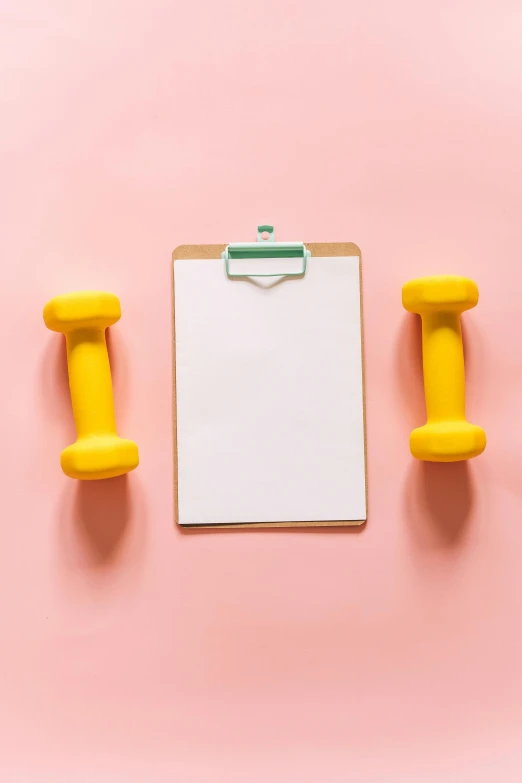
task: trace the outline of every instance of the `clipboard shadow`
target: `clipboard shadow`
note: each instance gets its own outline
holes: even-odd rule
[[[304,273],[297,275],[282,275],[271,277],[239,276],[229,276],[228,278],[230,282],[247,282],[259,288],[266,289],[272,289],[280,285],[285,282],[291,282],[304,279]]]
[[[366,530],[367,520],[359,524],[347,525],[330,525],[318,524],[303,526],[298,523],[291,523],[285,526],[271,525],[249,525],[243,526],[215,525],[206,527],[196,526],[192,527],[182,526],[175,522],[175,526],[180,534],[186,536],[212,534],[250,534],[257,533],[261,535],[272,532],[278,534],[321,535],[319,534],[334,535],[361,534]]]

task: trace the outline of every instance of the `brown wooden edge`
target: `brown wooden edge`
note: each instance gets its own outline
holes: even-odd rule
[[[172,373],[173,385],[172,389],[173,431],[174,485],[174,500],[175,522],[179,519],[178,502],[177,435],[176,358],[175,312],[175,300],[174,293],[175,277],[174,273],[175,261],[179,259],[220,259],[227,244],[214,244],[210,245],[180,245],[172,252],[171,279],[172,313]],[[312,256],[325,257],[358,256],[360,260],[359,268],[360,284],[361,340],[362,364],[364,447],[366,506],[368,515],[368,480],[367,457],[366,408],[366,394],[364,348],[363,286],[362,277],[362,257],[360,249],[356,244],[348,242],[322,243],[305,243],[306,247],[311,250]],[[359,526],[365,524],[367,520],[345,520],[343,521],[323,521],[260,523],[240,523],[201,525],[180,525],[181,529],[192,530],[235,529],[266,528]]]

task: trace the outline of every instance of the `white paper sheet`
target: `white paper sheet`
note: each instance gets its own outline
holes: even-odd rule
[[[228,280],[221,260],[178,259],[174,262],[177,416],[178,489],[178,522],[183,525],[366,520],[366,502],[359,271],[359,257],[311,257],[304,278]]]

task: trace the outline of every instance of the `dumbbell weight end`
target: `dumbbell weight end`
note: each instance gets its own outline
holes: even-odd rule
[[[486,438],[484,430],[480,426],[464,421],[446,421],[442,422],[429,423],[412,431],[410,437],[410,449],[412,456],[420,460],[440,462],[454,462],[469,459],[479,455],[484,451],[486,444]]]

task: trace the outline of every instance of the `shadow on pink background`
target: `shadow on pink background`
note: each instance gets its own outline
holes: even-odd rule
[[[522,480],[520,257],[522,182],[522,6],[512,0],[370,3],[269,0],[166,2],[6,0],[1,11],[2,117],[2,215],[0,287],[3,347],[0,561],[0,660],[2,671],[0,779],[27,783],[207,783],[441,783],[519,783],[522,775]],[[183,533],[173,525],[170,253],[178,244],[249,240],[262,220],[274,223],[280,239],[355,241],[363,253],[369,492],[369,522],[355,534],[343,530]],[[121,298],[123,316],[109,332],[119,433],[138,441],[141,464],[129,477],[88,485],[67,480],[59,468],[59,452],[75,438],[62,338],[44,329],[42,305],[57,293],[84,288],[113,290]],[[468,416],[488,433],[486,453],[468,464],[431,465],[414,462],[408,451],[409,432],[424,421],[419,322],[401,308],[400,286],[411,277],[442,272],[470,275],[480,286],[480,305],[464,315]]]
[[[475,496],[471,460],[452,464],[434,463],[412,460],[407,475],[404,496],[404,516],[409,525],[412,538],[418,546],[427,550],[441,548],[458,551],[465,543],[471,522]],[[426,419],[423,388],[421,320],[417,315],[405,314],[402,320],[402,329],[398,342],[397,358],[399,387],[403,399],[408,400],[409,430],[422,425]],[[466,365],[469,369],[472,359],[465,329],[463,327],[463,337]]]

